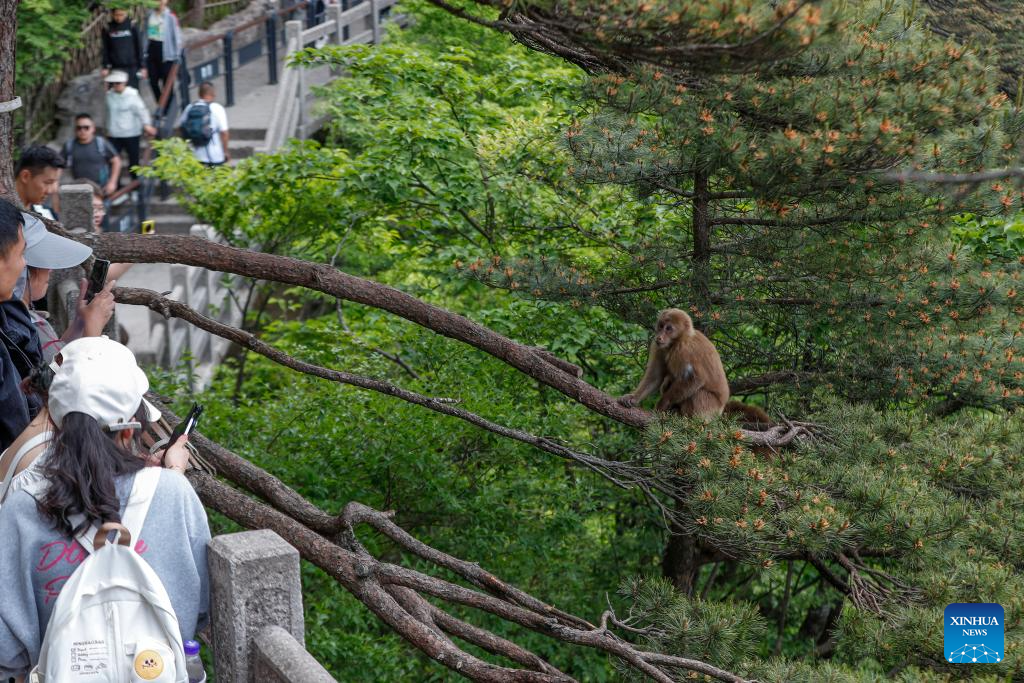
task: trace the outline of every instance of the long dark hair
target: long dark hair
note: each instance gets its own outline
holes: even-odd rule
[[[38,506],[41,513],[51,520],[57,530],[74,537],[90,525],[120,520],[120,502],[115,485],[115,477],[137,472],[145,466],[145,462],[135,454],[121,447],[114,439],[115,433],[105,432],[93,417],[72,411],[66,415],[50,450],[44,470],[49,486]],[[86,519],[86,523],[73,526],[68,517],[75,514],[83,514]]]

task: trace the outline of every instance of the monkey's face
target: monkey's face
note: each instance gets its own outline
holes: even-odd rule
[[[669,309],[660,315],[656,324],[655,333],[655,344],[662,349],[668,348],[680,338],[692,332],[692,322],[686,313],[677,309]]]

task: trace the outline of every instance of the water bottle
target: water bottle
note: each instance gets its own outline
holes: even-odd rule
[[[200,657],[200,643],[194,640],[185,640],[184,647],[187,674],[189,683],[204,683],[207,681],[203,664]]]

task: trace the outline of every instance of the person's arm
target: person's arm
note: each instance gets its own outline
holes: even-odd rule
[[[112,48],[109,28],[102,31],[102,67],[100,73],[102,77],[106,77],[109,73],[112,63]]]
[[[45,626],[39,624],[39,616],[34,597],[34,588],[32,584],[32,566],[36,563],[29,560],[29,546],[38,543],[38,539],[24,537],[19,528],[18,516],[34,511],[36,503],[19,492],[19,499],[9,498],[4,506],[6,514],[0,515],[0,532],[4,540],[6,551],[0,554],[0,580],[4,586],[3,598],[0,602],[0,680],[26,675],[32,665],[30,651],[37,652],[41,644],[40,637]]]
[[[177,53],[174,61],[180,61],[183,54],[185,46],[184,47],[180,24],[176,15],[172,11],[172,29],[175,38],[174,41],[177,48]]]
[[[135,102],[136,113],[142,125],[143,133],[148,136],[152,137],[156,135],[156,130],[152,123],[152,118],[142,99],[141,95],[136,95]]]
[[[137,63],[139,66],[143,77],[145,77],[144,41],[138,28],[133,21],[131,23],[131,30],[136,56]]]
[[[218,104],[216,108],[211,111],[217,118],[217,125],[224,155],[224,159],[225,163],[230,161],[229,140],[229,126],[226,111],[223,106]]]
[[[67,343],[81,337],[100,336],[107,323],[113,315],[115,304],[111,291],[116,283],[116,279],[109,279],[104,288],[95,296],[91,302],[86,302],[85,297],[88,286],[88,280],[83,278],[80,283],[80,293],[76,308],[76,317],[68,326],[60,340]]]
[[[122,163],[120,155],[115,153],[109,158],[110,166],[110,177],[104,188],[105,195],[109,195],[116,191],[118,184],[118,180],[122,166]]]
[[[108,281],[117,281],[135,264],[131,263],[112,263],[108,269]]]

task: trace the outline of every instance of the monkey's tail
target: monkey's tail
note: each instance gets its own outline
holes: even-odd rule
[[[738,415],[744,424],[753,425],[760,430],[774,426],[774,423],[769,416],[764,410],[757,406],[746,404],[736,400],[730,400],[725,405],[723,411],[725,414]]]

